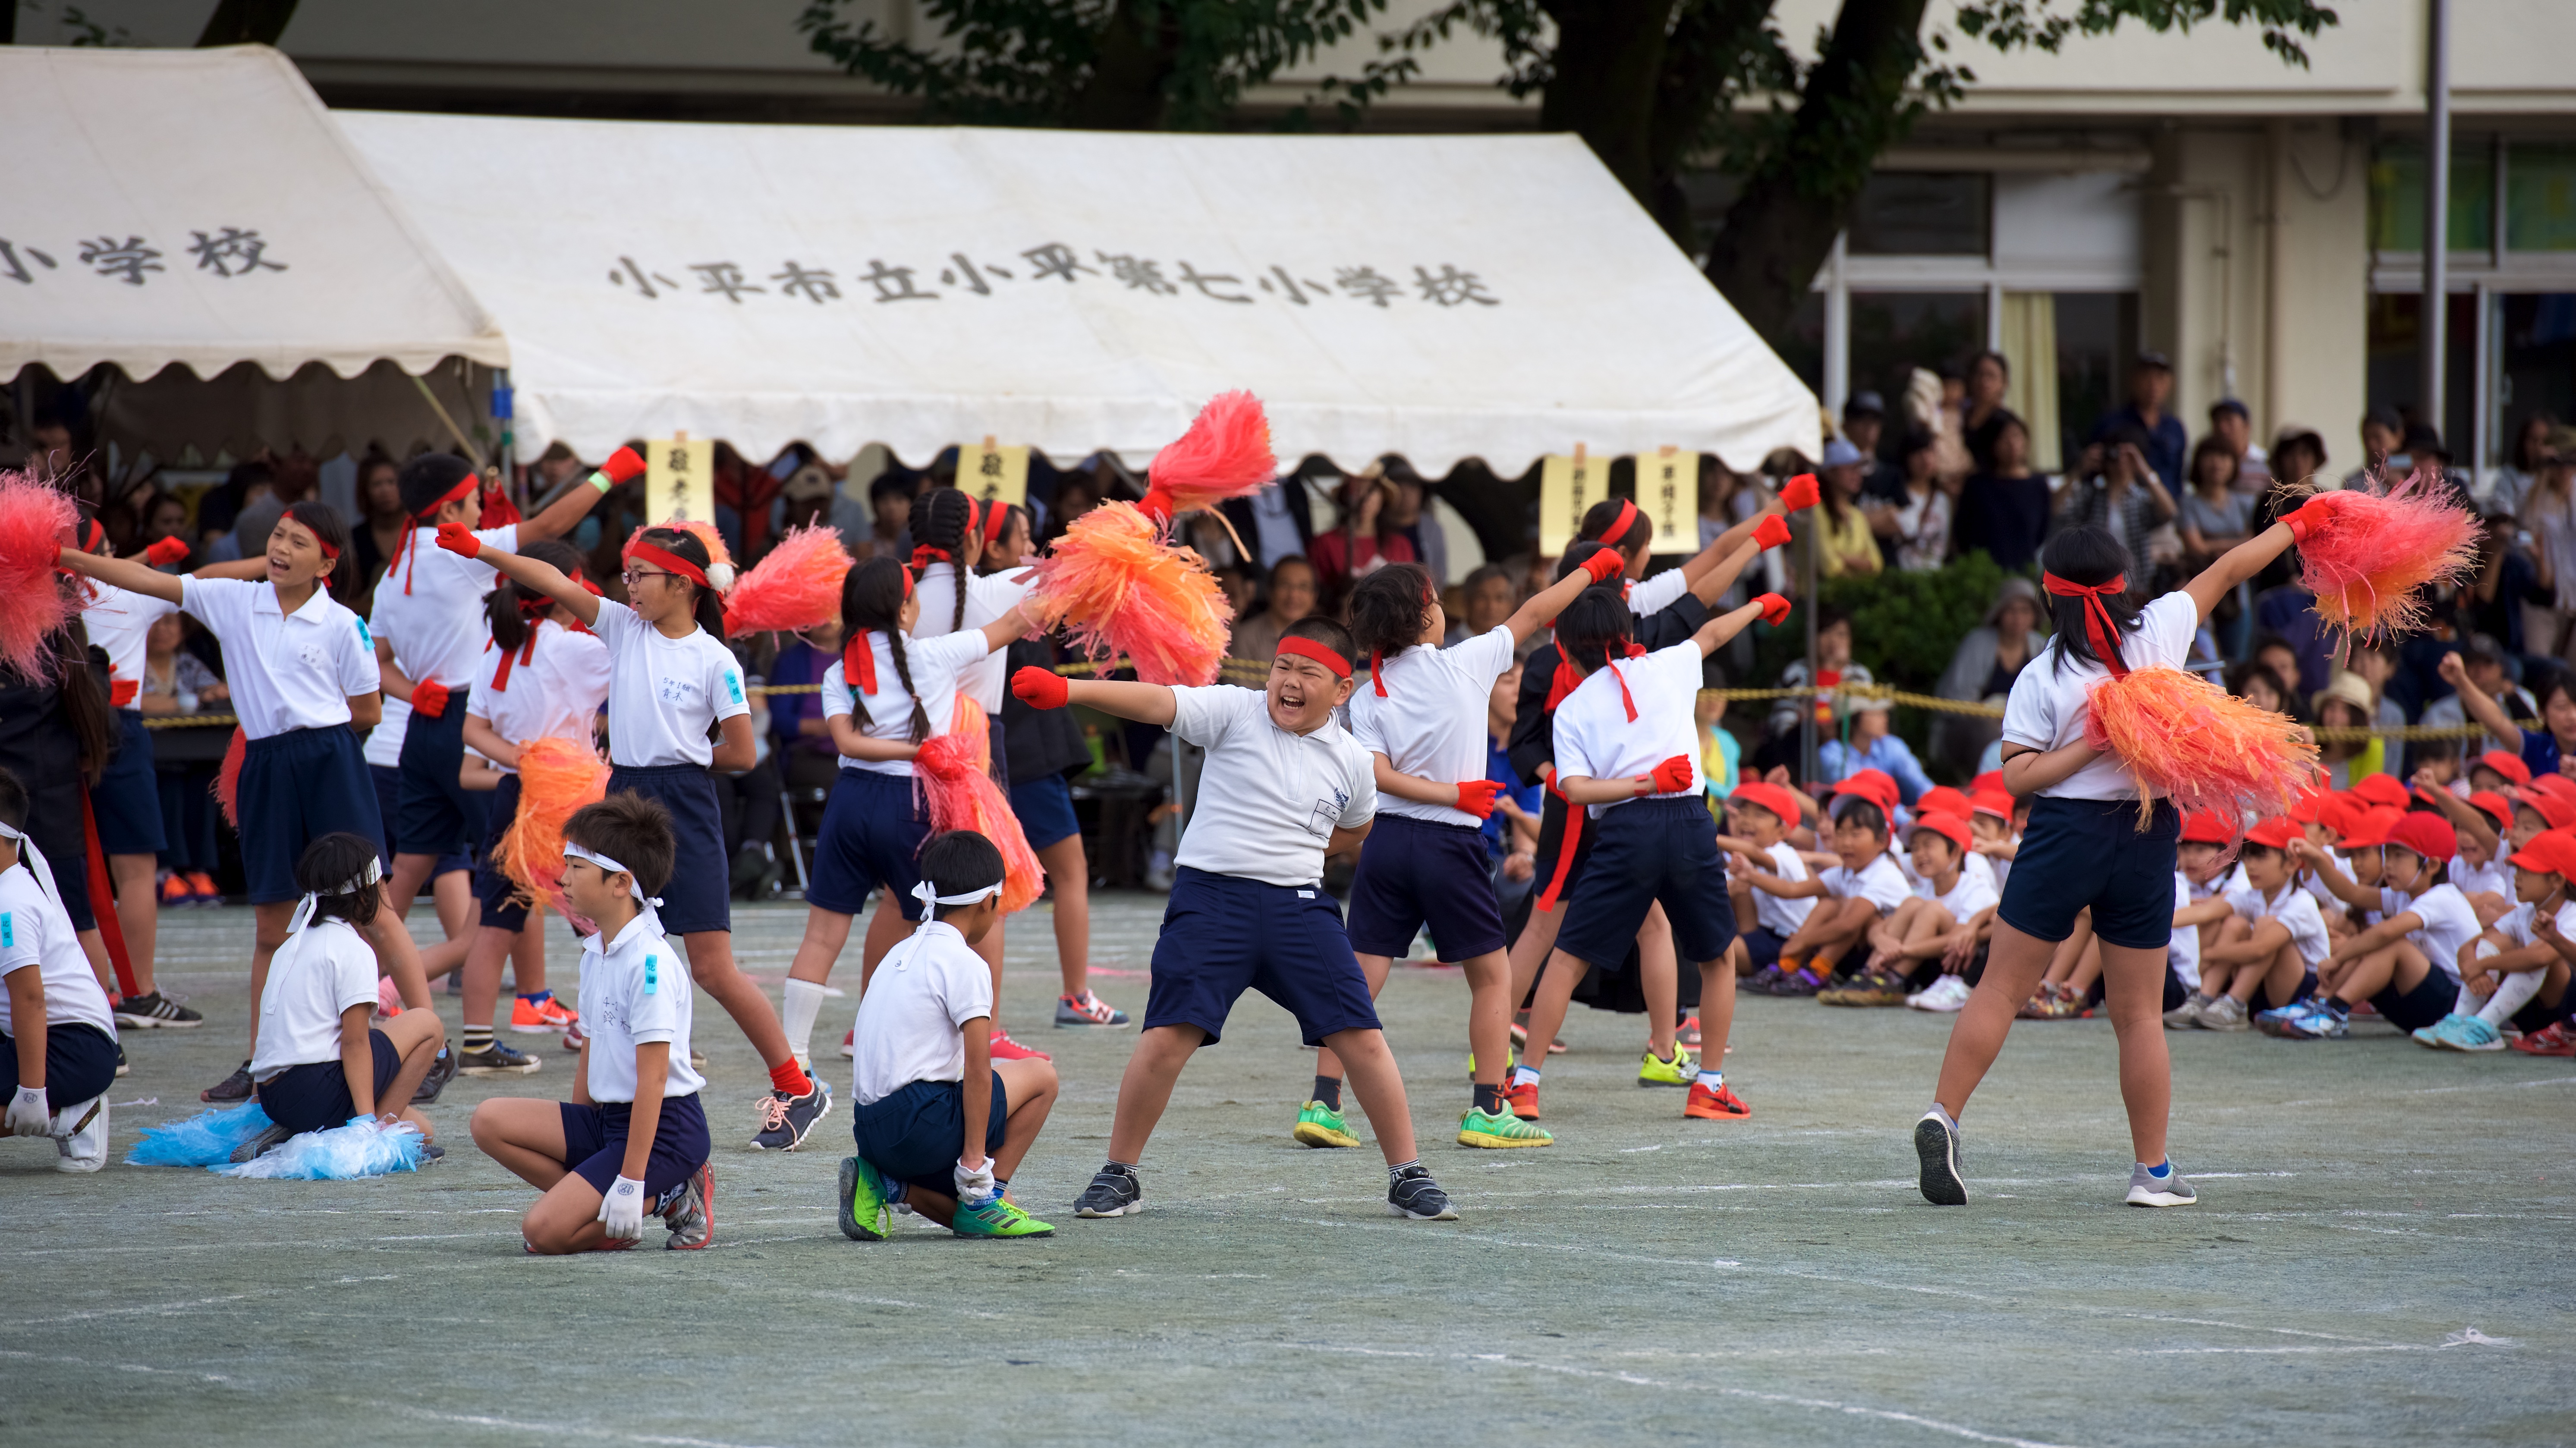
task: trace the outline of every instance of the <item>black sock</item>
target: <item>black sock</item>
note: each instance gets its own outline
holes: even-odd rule
[[[1343,1083],[1340,1078],[1318,1075],[1314,1077],[1312,1100],[1319,1102],[1328,1108],[1337,1111],[1341,1109],[1341,1092]]]
[[[493,1043],[493,1027],[489,1024],[478,1026],[468,1024],[462,1028],[462,1047],[469,1054],[489,1050]]]
[[[1488,1114],[1500,1114],[1504,1100],[1504,1088],[1500,1084],[1490,1085],[1478,1083],[1473,1086],[1474,1110]]]

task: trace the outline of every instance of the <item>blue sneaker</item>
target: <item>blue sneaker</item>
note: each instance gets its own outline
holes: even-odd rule
[[[2305,1014],[2283,1021],[2277,1033],[2283,1039],[2344,1039],[2348,1037],[2348,1020],[2345,1015],[2334,1011],[2321,1004],[2312,1004]]]
[[[2416,1034],[2418,1039],[2435,1048],[2469,1052],[2497,1051],[2504,1049],[2506,1042],[2497,1028],[2479,1017],[2456,1013]]]
[[[2286,1034],[2293,1023],[2324,1008],[2313,998],[2260,1012],[2254,1016],[2253,1023],[2262,1033],[2278,1037]]]

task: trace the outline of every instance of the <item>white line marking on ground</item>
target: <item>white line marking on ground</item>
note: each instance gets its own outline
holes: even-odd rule
[[[529,1422],[484,1415],[464,1415],[421,1410],[408,1410],[411,1415],[435,1421],[515,1433],[553,1434],[652,1445],[670,1445],[674,1448],[766,1448],[766,1445],[746,1445],[692,1437],[638,1433],[621,1430],[562,1424]]]
[[[104,1365],[121,1372],[189,1377],[204,1382],[229,1384],[233,1380],[216,1374],[153,1367],[139,1364],[111,1363]],[[46,1355],[10,1350],[0,1350],[0,1358],[34,1362],[54,1363],[93,1368],[102,1365],[91,1359],[72,1356]]]

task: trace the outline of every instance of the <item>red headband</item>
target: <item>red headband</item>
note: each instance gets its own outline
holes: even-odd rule
[[[416,512],[415,517],[425,521],[450,502],[460,499],[480,487],[480,475],[470,473],[450,490]]]
[[[1618,542],[1633,525],[1639,515],[1634,500],[1622,498],[1621,510],[1611,526],[1597,539],[1616,548]]]
[[[1323,664],[1339,678],[1348,679],[1352,672],[1351,665],[1342,655],[1325,645],[1310,639],[1292,636],[1281,640],[1277,647],[1278,654],[1292,654],[1312,659]]]
[[[983,526],[984,543],[988,548],[998,544],[1003,529],[1006,525],[1011,505],[997,502],[991,505],[985,515]]]
[[[450,502],[460,499],[478,487],[481,481],[479,475],[470,473],[447,492],[414,514],[416,522],[426,523],[436,512]],[[406,565],[415,565],[418,545],[418,529],[409,532],[404,541],[404,556],[402,562]],[[404,595],[411,595],[416,566],[404,566]],[[336,560],[337,553],[324,544],[326,556]]]
[[[340,550],[327,540],[319,531],[295,516],[291,510],[280,517],[280,523],[292,522],[312,535],[318,549],[328,562],[336,562],[340,555]]]
[[[2106,596],[2117,596],[2126,590],[2125,574],[2117,575],[2102,584],[2090,586],[2071,583],[2053,574],[2043,572],[2043,588],[2051,596],[2083,599],[2087,634],[2102,662],[2115,678],[2125,678],[2129,671],[2118,650],[2118,633],[2115,621],[2103,600]]]
[[[711,587],[703,569],[668,551],[650,543],[638,541],[628,553],[628,558],[641,558],[662,567],[671,573],[681,576],[701,586]]]

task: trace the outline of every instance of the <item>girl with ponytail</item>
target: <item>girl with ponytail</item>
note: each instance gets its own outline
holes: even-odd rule
[[[863,978],[925,913],[913,890],[920,883],[917,856],[930,831],[928,808],[914,778],[914,757],[923,743],[952,730],[965,674],[1030,627],[1016,606],[978,628],[908,639],[925,608],[908,569],[885,557],[855,564],[844,577],[842,595],[843,655],[821,678],[822,711],[842,761],[818,834],[806,929],[785,985],[786,1036],[799,1059],[810,1059],[810,1038],[829,976],[856,917],[880,886],[888,893],[873,917],[863,947]],[[999,979],[999,948],[977,944]]]

